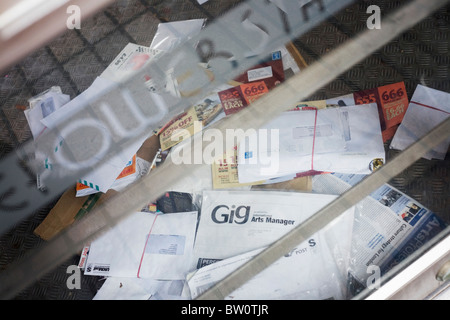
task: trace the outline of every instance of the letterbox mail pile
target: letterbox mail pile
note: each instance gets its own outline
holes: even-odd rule
[[[403,81],[319,101],[300,101],[261,128],[248,133],[229,150],[222,149],[218,160],[212,162],[199,180],[199,185],[175,186],[170,191],[189,198],[193,206],[176,210],[149,199],[154,209],[135,212],[101,237],[87,244],[81,255],[79,266],[86,276],[107,277],[94,299],[194,299],[332,201],[348,188],[387,162],[384,144],[391,142],[390,147],[403,150],[449,114],[449,94],[419,85],[409,102]],[[395,188],[385,184],[356,206],[349,209],[334,223],[312,235],[269,267],[229,295],[225,299],[348,299],[353,293],[347,284],[356,282],[363,287],[369,286],[367,268],[375,266],[384,273],[404,258],[422,230],[427,229],[429,239],[446,226],[429,209]],[[160,147],[159,160],[162,152],[170,158],[180,146],[201,130],[206,132],[214,123],[239,112],[277,86],[282,85],[289,73],[301,72],[286,47],[267,54],[267,59],[199,101],[164,125],[155,134]],[[116,190],[122,190],[156,167],[155,162],[151,163],[137,157],[136,153],[144,141],[139,141],[124,149],[123,153],[77,181],[76,197]],[[147,61],[173,47],[180,40],[167,30],[174,30],[161,23],[155,41],[148,47],[130,43],[82,95],[88,97],[129,70],[139,68]],[[76,107],[77,99],[71,100],[56,86],[30,100],[30,107],[25,112],[34,139],[67,109]],[[164,88],[146,78],[149,91],[167,90],[177,95],[177,78],[169,80]],[[280,183],[302,180],[313,182],[294,192],[275,188]],[[173,26],[196,33],[202,28],[204,20],[189,20]],[[449,140],[430,152],[426,157],[442,159],[448,149]],[[45,186],[43,179],[37,180]]]

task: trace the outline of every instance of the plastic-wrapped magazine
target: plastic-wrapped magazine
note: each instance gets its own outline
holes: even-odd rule
[[[355,218],[353,229],[350,272],[352,277],[364,287],[372,285],[374,266],[379,268],[381,276],[445,228],[445,223],[430,210],[404,193],[386,183],[355,206]],[[339,195],[363,179],[366,175],[358,175],[334,173],[314,176],[312,186],[313,192]]]
[[[336,198],[334,195],[273,191],[203,191],[201,211],[194,248],[194,262],[198,268],[213,262],[269,245],[287,233]],[[352,223],[353,215],[353,207],[343,215],[344,219],[337,219],[345,225]],[[347,238],[348,233],[343,233],[342,237]]]
[[[290,231],[330,202],[334,200],[337,196],[329,195],[293,192],[271,191],[204,191],[203,196],[201,213],[194,248],[194,270],[216,262],[268,246]],[[299,252],[304,252],[303,248],[309,248],[306,257],[315,252],[319,253],[317,259],[325,259],[335,268],[332,274],[336,277],[343,276],[346,280],[351,241],[351,233],[353,221],[353,207],[331,224],[302,243],[292,252],[286,252],[287,256]],[[317,261],[312,256],[304,260],[313,259],[309,262],[304,262],[310,269]],[[314,249],[310,246],[313,242],[320,245]],[[284,266],[285,269],[295,273],[290,266]],[[289,264],[293,260],[283,261]],[[298,288],[292,292],[300,292]],[[269,288],[267,294],[271,295]]]
[[[324,238],[322,233],[318,233],[288,253],[257,275],[225,297],[226,300],[243,300],[252,299],[276,300],[280,299],[287,300],[323,300],[328,299],[341,300],[346,298],[346,285],[347,277],[338,267],[330,245]],[[192,299],[195,298],[262,251],[264,249],[258,249],[250,252],[219,261],[201,268],[187,277]]]

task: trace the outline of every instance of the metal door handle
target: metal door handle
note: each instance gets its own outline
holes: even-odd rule
[[[449,260],[439,269],[436,275],[436,280],[444,282],[450,280],[450,260]]]

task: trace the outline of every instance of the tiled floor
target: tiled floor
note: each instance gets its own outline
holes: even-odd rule
[[[213,19],[241,1],[235,0],[211,0],[200,6],[196,0],[128,0],[118,0],[111,6],[83,23],[80,30],[68,30],[61,36],[32,54],[0,76],[0,158],[32,138],[21,106],[26,106],[29,98],[55,85],[60,86],[63,92],[73,98],[89,87],[94,80],[108,65],[117,54],[130,42],[149,46],[154,36],[159,22],[201,18]],[[409,97],[418,83],[422,83],[450,93],[449,60],[450,22],[449,5],[436,13],[339,77],[312,97],[317,99],[345,94],[354,91],[400,81],[405,81]],[[401,175],[392,179],[392,184],[432,209],[446,221],[450,223],[450,160],[448,156],[444,161],[419,161]],[[308,63],[313,62],[365,28],[367,2],[361,0],[293,42]],[[66,267],[78,262],[79,257],[75,256],[16,297],[20,299],[91,299],[102,282],[97,278],[83,277],[82,290],[68,290],[66,284],[67,276]],[[0,238],[0,271],[29,250],[38,246],[42,241],[31,233],[45,217],[52,205],[38,210],[35,215],[24,221],[15,229]],[[384,13],[401,6],[405,1],[379,1]],[[388,150],[388,156],[395,155],[394,151]]]

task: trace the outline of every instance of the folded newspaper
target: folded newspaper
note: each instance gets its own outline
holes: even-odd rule
[[[430,210],[404,193],[389,185],[385,184],[355,206],[355,219],[353,228],[350,271],[350,275],[360,286],[365,287],[369,286],[368,280],[373,273],[368,271],[372,265],[380,268],[381,276],[444,229],[446,226],[444,222]],[[313,176],[312,192],[340,195],[363,179],[365,175],[358,175],[334,173]]]

